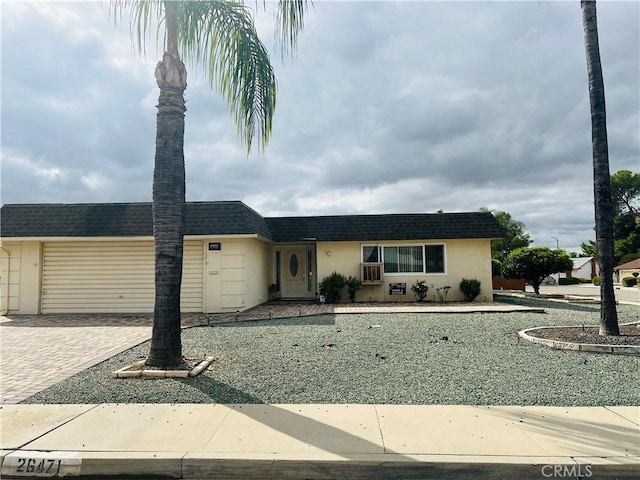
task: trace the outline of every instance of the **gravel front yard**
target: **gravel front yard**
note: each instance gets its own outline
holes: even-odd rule
[[[198,377],[186,379],[113,379],[110,372],[145,357],[148,343],[127,351],[27,399],[24,403],[324,403],[531,405],[583,406],[640,404],[640,358],[555,350],[526,342],[517,336],[517,331],[533,326],[598,324],[598,306],[566,305],[543,302],[548,313],[422,314],[380,314],[330,315],[280,320],[223,324],[209,327],[195,327],[183,331],[183,350],[186,357],[216,356],[211,369]],[[620,324],[638,320],[638,306],[619,305]]]

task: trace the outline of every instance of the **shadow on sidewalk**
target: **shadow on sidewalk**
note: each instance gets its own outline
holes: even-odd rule
[[[625,451],[627,456],[640,456],[640,444],[638,440],[638,427],[634,427],[630,421],[626,420],[630,426],[624,426],[625,421],[618,415],[607,410],[606,412],[615,423],[606,421],[603,415],[589,419],[584,417],[574,418],[564,415],[565,409],[560,407],[539,408],[529,407],[526,410],[520,407],[502,407],[498,409],[486,407],[485,413],[497,416],[518,425],[523,430],[535,436],[545,437],[552,440],[559,448],[565,451],[574,451],[576,456],[587,457],[620,456],[621,451]],[[602,451],[608,445],[615,449],[609,451]],[[594,407],[583,407],[585,411]]]

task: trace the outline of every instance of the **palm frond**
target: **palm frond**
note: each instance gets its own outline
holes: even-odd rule
[[[180,2],[180,18],[178,42],[185,57],[205,68],[211,85],[217,89],[230,108],[232,118],[236,126],[238,134],[247,147],[247,153],[251,150],[254,134],[258,132],[261,142],[261,148],[265,147],[270,135],[276,99],[276,81],[267,50],[258,37],[250,11],[241,3],[223,0],[210,0],[208,1],[188,1]]]
[[[304,17],[309,6],[313,6],[311,0],[279,0],[276,16],[276,43],[280,47],[283,54],[292,51],[296,46],[298,33],[304,28]]]
[[[130,30],[131,38],[139,54],[144,55],[146,48],[146,40],[154,27],[157,40],[163,23],[163,0],[110,0],[110,14],[116,23],[121,21],[123,12],[130,11]]]
[[[212,86],[216,88],[228,105],[239,136],[250,153],[255,133],[259,135],[262,149],[267,144],[271,131],[277,91],[276,80],[267,50],[258,37],[251,11],[239,0],[110,0],[110,12],[115,22],[121,19],[123,11],[130,10],[131,36],[140,54],[144,54],[146,40],[154,27],[157,40],[163,33],[162,42],[166,43],[165,1],[176,1],[178,5],[178,44],[182,55],[196,65],[202,65]],[[303,18],[311,0],[279,0],[276,18],[277,23],[276,38],[283,52],[292,50],[303,27]]]

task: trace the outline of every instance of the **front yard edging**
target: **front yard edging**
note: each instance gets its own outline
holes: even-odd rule
[[[556,349],[580,351],[595,353],[604,353],[630,355],[640,355],[640,346],[634,345],[620,345],[598,344],[588,344],[582,343],[566,342],[555,340],[536,337],[528,334],[527,332],[531,332],[536,330],[560,328],[569,328],[575,326],[564,326],[562,327],[537,327],[525,329],[518,332],[520,337],[531,342],[541,344]]]
[[[192,369],[190,370],[166,370],[144,369],[145,360],[137,362],[117,370],[112,373],[112,378],[183,378],[196,376],[199,374],[212,363],[215,357],[209,356]]]

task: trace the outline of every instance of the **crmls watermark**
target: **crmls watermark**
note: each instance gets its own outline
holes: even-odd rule
[[[590,478],[593,474],[591,465],[544,465],[541,469],[541,473],[544,478],[568,478],[575,479]]]

